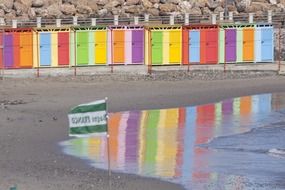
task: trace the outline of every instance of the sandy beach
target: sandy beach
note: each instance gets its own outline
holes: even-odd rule
[[[88,102],[107,97],[109,101],[109,112],[115,112],[133,110],[153,109],[195,105],[214,102],[232,97],[275,92],[285,92],[285,77],[270,73],[271,74],[251,75],[240,77],[214,77],[210,80],[204,80],[198,77],[186,78],[178,78],[171,80],[165,80],[161,78],[132,78],[108,75],[99,77],[62,77],[24,78],[6,78],[0,81],[0,170],[0,189],[7,189],[16,184],[19,190],[53,189],[57,190],[84,189],[108,189],[108,173],[91,167],[79,159],[63,154],[57,142],[69,139],[67,113],[72,107],[84,102]],[[112,189],[142,190],[149,189],[155,190],[160,189],[167,190],[184,189],[180,185],[164,182],[156,179],[144,178],[139,176],[114,173],[112,177]]]

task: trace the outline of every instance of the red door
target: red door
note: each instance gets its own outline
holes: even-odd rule
[[[206,55],[206,60],[205,60],[207,64],[217,64],[218,62],[218,30],[216,29],[207,29],[206,32],[206,50],[205,57]]]
[[[61,66],[68,65],[69,65],[69,32],[59,32],[58,35],[58,65],[63,65]]]
[[[182,32],[182,45],[183,43],[182,48],[182,63],[185,64],[189,64],[189,31],[186,29],[185,28]]]

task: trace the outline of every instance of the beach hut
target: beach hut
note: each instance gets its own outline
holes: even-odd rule
[[[33,43],[32,28],[8,28],[4,29],[2,34],[3,56],[3,67],[6,68],[31,68],[33,65]]]
[[[149,48],[151,58],[150,60],[152,64],[152,65],[173,64],[181,64],[182,60],[182,27],[179,25],[159,25],[155,26],[148,26],[146,32],[149,33],[145,36],[150,36],[150,37],[147,43],[147,47],[146,52]]]
[[[123,25],[114,25],[108,27],[110,32],[110,39],[112,39],[112,41],[109,49],[110,49],[108,56],[111,61],[111,64],[143,64],[144,62],[144,26],[136,25],[131,25],[127,26]]]
[[[72,38],[73,40],[75,35],[75,40],[76,48],[75,46],[76,56],[76,64],[77,66],[98,65],[106,65],[108,61],[107,58],[108,33],[107,26],[80,26],[76,27],[73,27],[73,29]],[[74,53],[74,46],[73,48],[72,47]]]
[[[273,57],[274,41],[274,37],[273,39],[274,33],[272,24],[256,24],[255,31],[255,62],[273,62],[274,56]]]
[[[218,46],[219,32],[218,25],[206,24],[192,24],[194,25],[189,25],[183,26],[183,62],[184,64],[193,63],[210,64],[214,64],[218,63]],[[188,54],[187,56],[187,52],[188,50]]]
[[[35,56],[34,57],[34,67],[56,67],[69,66],[70,64],[70,28],[66,27],[45,27],[43,28],[36,28],[34,29],[33,38],[33,42],[34,46],[33,51]]]

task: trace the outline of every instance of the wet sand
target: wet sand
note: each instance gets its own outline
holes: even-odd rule
[[[108,189],[108,177],[107,172],[91,168],[79,159],[64,155],[58,146],[58,142],[68,139],[67,133],[68,129],[67,113],[73,106],[105,97],[109,98],[109,112],[158,108],[167,108],[194,105],[219,101],[227,98],[248,95],[275,92],[285,92],[285,77],[279,76],[259,76],[251,79],[235,79],[213,80],[206,81],[194,79],[180,79],[175,81],[151,80],[123,80],[109,79],[105,81],[87,77],[44,78],[36,79],[10,79],[0,80],[0,180],[0,189],[7,189],[14,184],[18,185],[18,190],[51,189],[63,190],[78,189]],[[168,190],[183,189],[180,185],[173,184],[153,179],[142,178],[138,176],[121,174],[112,174],[112,189],[127,189],[131,190],[158,189]]]

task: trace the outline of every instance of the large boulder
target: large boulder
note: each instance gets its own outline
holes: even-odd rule
[[[183,1],[179,3],[179,8],[182,13],[189,13],[191,11],[192,5],[189,1]]]
[[[28,7],[31,7],[32,5],[32,0],[15,0],[14,4],[15,3],[17,2],[22,4]]]
[[[148,0],[141,0],[142,5],[147,9],[148,9],[152,8],[153,4]]]
[[[67,15],[74,16],[76,13],[76,9],[74,5],[72,4],[62,4],[60,7],[61,12],[65,15]]]
[[[139,4],[140,0],[127,0],[125,4],[128,6],[132,5],[136,5]]]
[[[208,0],[206,3],[207,7],[211,10],[213,10],[217,8],[217,7],[221,5],[222,4],[218,1],[214,0]]]
[[[44,3],[44,1],[42,0],[33,0],[32,3],[32,7],[39,8],[43,7]]]
[[[237,9],[238,12],[245,12],[245,10],[251,6],[252,1],[250,0],[235,0],[235,5]]]
[[[193,7],[190,11],[189,13],[192,15],[202,15],[202,11],[201,10],[199,7]]]
[[[89,6],[92,10],[96,12],[98,10],[97,1],[98,0],[90,0],[87,2],[87,6]]]
[[[245,12],[250,13],[250,12],[265,11],[269,10],[270,6],[269,8],[269,4],[265,3],[257,2],[253,2],[252,1],[251,6],[247,7],[245,10]]]
[[[173,4],[169,3],[165,3],[167,4],[160,4],[159,9],[162,13],[169,13],[173,12],[177,10],[177,6]]]
[[[16,11],[16,15],[18,16],[22,16],[22,15],[27,13],[28,9],[29,8],[25,5],[21,3],[17,2],[15,2],[14,5],[14,10]]]
[[[84,5],[78,5],[76,8],[78,13],[81,14],[86,15],[90,15],[92,13],[92,9],[88,6]]]
[[[48,7],[46,9],[48,13],[48,16],[46,17],[51,18],[58,18],[62,15],[62,11],[61,13],[60,8],[58,4],[53,4]]]
[[[106,9],[100,9],[102,10],[98,10],[97,13],[99,16],[100,17],[102,18],[103,17],[107,15],[108,14],[108,10]]]
[[[0,4],[1,4],[5,5],[7,9],[12,9],[13,7],[13,5],[14,1],[12,0],[0,0]]]
[[[158,9],[154,8],[149,8],[151,9],[147,9],[147,13],[153,16],[159,16],[159,12],[160,13]]]
[[[108,10],[112,10],[112,9],[121,5],[121,3],[119,1],[115,0],[114,0],[110,2],[105,5],[104,8]]]

